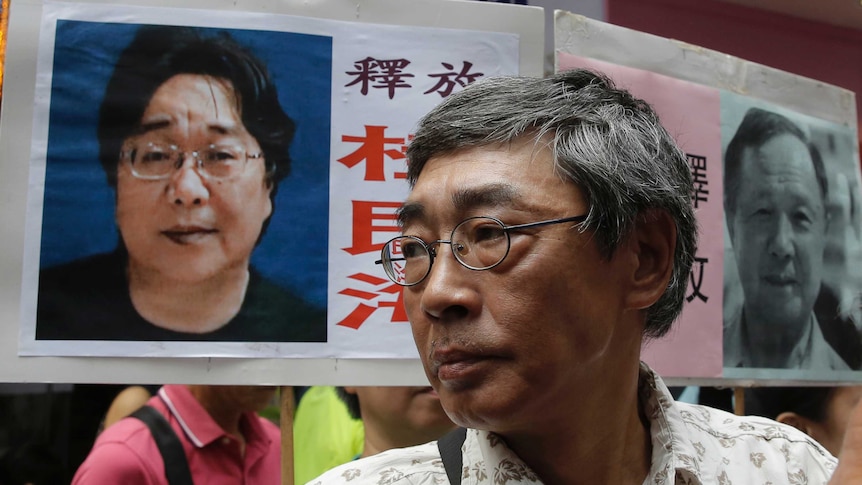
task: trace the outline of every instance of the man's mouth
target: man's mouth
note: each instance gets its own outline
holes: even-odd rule
[[[196,243],[219,231],[215,229],[197,226],[176,226],[162,232],[163,235],[175,243],[183,245]]]
[[[791,275],[783,274],[773,274],[771,275],[767,275],[763,278],[768,284],[776,286],[784,286],[797,284],[797,280],[795,276]]]
[[[433,371],[441,381],[458,380],[466,377],[475,372],[477,367],[485,361],[488,357],[478,354],[459,350],[449,349],[438,349],[432,352],[431,359],[431,366]]]

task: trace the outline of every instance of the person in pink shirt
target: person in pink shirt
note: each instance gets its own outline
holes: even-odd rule
[[[164,416],[181,443],[193,483],[214,485],[229,484],[280,485],[280,432],[276,425],[256,415],[274,398],[276,387],[238,386],[165,385],[146,403]],[[144,422],[134,417],[127,417],[107,428],[98,438],[93,448],[74,476],[73,485],[101,485],[111,483],[137,485],[167,485],[164,460],[150,431]]]

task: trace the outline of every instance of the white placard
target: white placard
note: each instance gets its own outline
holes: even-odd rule
[[[392,341],[387,329],[382,338],[369,333],[368,342],[376,342],[377,348],[361,353],[348,340],[356,335],[344,330],[344,340],[332,329],[348,315],[356,304],[338,290],[346,287],[344,270],[349,264],[327,264],[326,283],[328,342],[322,343],[75,341],[36,341],[33,326],[19,323],[35,321],[37,277],[39,268],[42,213],[50,137],[47,120],[38,115],[40,103],[50,106],[50,69],[53,59],[43,46],[51,46],[55,30],[39,27],[61,18],[69,21],[124,24],[152,23],[295,33],[333,38],[329,175],[329,226],[324,228],[332,240],[327,258],[339,257],[352,239],[345,217],[344,202],[372,196],[379,201],[397,202],[406,193],[400,184],[382,191],[368,188],[363,165],[352,168],[337,159],[350,155],[356,147],[345,140],[364,134],[367,126],[391,126],[394,138],[406,138],[417,117],[431,107],[448,85],[429,75],[441,73],[440,66],[450,65],[455,77],[476,72],[540,74],[543,30],[541,9],[469,2],[413,2],[408,13],[398,1],[289,3],[188,1],[181,4],[153,1],[120,7],[107,2],[75,3],[49,3],[20,1],[11,7],[0,137],[4,163],[0,164],[0,192],[4,197],[2,214],[5,249],[0,261],[4,279],[0,289],[0,318],[4,323],[0,341],[0,381],[294,384],[411,384],[425,381],[404,322]],[[391,93],[372,85],[368,96],[358,96],[362,82],[349,86],[361,60],[388,61],[404,57],[415,63],[412,75],[424,78],[410,98],[397,87],[387,114],[371,96]],[[355,121],[339,110],[347,97],[364,115]],[[375,257],[368,251],[350,261],[359,271],[374,272],[364,266]],[[19,352],[35,355],[100,355],[109,357],[18,357]],[[363,183],[341,181],[339,170]],[[389,172],[399,171],[396,164],[389,162]],[[470,61],[477,69],[473,71],[462,62]],[[445,57],[464,52],[476,55]]]

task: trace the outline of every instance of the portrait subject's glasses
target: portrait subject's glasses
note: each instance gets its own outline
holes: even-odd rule
[[[418,237],[408,235],[395,237],[384,244],[381,253],[381,259],[374,262],[382,265],[388,277],[395,283],[402,286],[413,286],[423,281],[430,272],[434,260],[437,256],[437,250],[433,247],[439,244],[449,244],[456,260],[465,267],[472,270],[488,270],[502,263],[509,253],[511,241],[509,231],[569,222],[583,222],[587,215],[576,216],[508,226],[496,218],[484,216],[468,218],[454,227],[449,240],[439,240],[427,243]]]
[[[151,180],[161,180],[169,178],[173,172],[182,166],[187,156],[191,156],[195,161],[195,169],[199,175],[207,178],[219,180],[227,180],[238,176],[244,172],[248,159],[262,158],[262,153],[248,153],[242,146],[231,144],[211,144],[192,151],[184,151],[175,145],[163,143],[143,141],[132,145],[121,152],[121,157],[130,163],[132,175],[138,179]]]

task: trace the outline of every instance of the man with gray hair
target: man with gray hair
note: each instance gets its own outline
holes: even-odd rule
[[[692,180],[686,158],[660,123],[651,107],[593,71],[575,70],[544,79],[511,77],[483,80],[446,99],[421,121],[408,151],[408,179],[413,189],[397,215],[404,234],[386,243],[379,262],[392,280],[404,287],[404,301],[424,369],[451,419],[467,429],[434,443],[390,451],[334,469],[311,483],[392,484],[443,483],[488,484],[529,483],[578,484],[825,483],[835,468],[835,458],[803,433],[763,418],[743,418],[709,408],[675,402],[660,377],[639,360],[642,341],[664,335],[680,312],[696,248],[696,224],[690,199]]]

